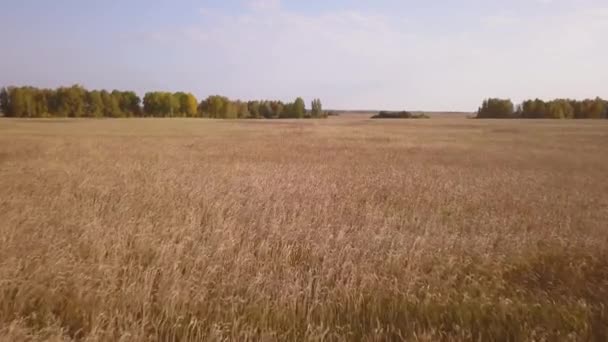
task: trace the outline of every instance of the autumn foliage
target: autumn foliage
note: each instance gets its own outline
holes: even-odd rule
[[[202,117],[227,119],[270,118],[322,118],[327,117],[327,113],[323,111],[321,101],[315,98],[311,103],[312,109],[307,112],[305,102],[300,96],[293,103],[285,103],[281,101],[248,101],[232,100],[224,96],[215,95],[208,97],[199,103],[195,96],[191,93],[179,92],[174,93],[157,91],[146,93],[142,101],[135,92],[115,90],[111,92],[104,90],[96,90],[90,91],[79,85],[68,87],[62,87],[55,89],[43,89],[32,87],[10,87],[0,89],[0,110],[6,117],[74,117],[90,117],[94,118],[105,117],[113,118],[128,117]]]
[[[512,101],[508,99],[501,99],[493,98],[485,100],[479,109],[477,114],[477,118],[518,118],[541,119],[603,119],[608,118],[608,102],[598,97],[594,99],[587,99],[580,101],[568,99],[557,99],[547,102],[540,99],[530,100],[526,100],[522,104],[515,107]]]

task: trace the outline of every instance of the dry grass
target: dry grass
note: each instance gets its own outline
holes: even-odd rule
[[[0,340],[180,341],[197,340],[401,340],[606,340],[608,331],[608,123],[596,121],[484,121],[457,119],[381,122],[343,117],[319,121],[269,121],[226,122],[207,120],[0,120]]]

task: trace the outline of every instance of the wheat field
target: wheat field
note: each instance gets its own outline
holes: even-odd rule
[[[449,117],[424,120],[379,121],[346,116],[324,120],[288,121],[217,121],[208,119],[0,120],[0,341],[400,341],[606,341],[608,337],[608,121],[488,121]]]

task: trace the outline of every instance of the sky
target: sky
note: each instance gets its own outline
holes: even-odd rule
[[[191,92],[200,99],[213,94],[225,95],[233,99],[275,99],[290,101],[299,96],[309,101],[318,96],[329,109],[365,109],[473,111],[487,97],[511,98],[515,103],[528,98],[573,98],[608,97],[608,0],[364,0],[53,0],[0,0],[0,85],[27,85],[46,87],[80,84],[90,89],[134,90],[140,94],[154,90]]]

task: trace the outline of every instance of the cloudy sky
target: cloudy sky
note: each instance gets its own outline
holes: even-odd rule
[[[320,0],[88,0],[3,0],[0,12],[0,84],[48,87],[78,83],[90,88],[131,89],[141,93],[151,90],[190,91],[200,98],[214,93],[244,99],[260,98],[290,100],[297,96],[322,98],[325,108],[349,109],[474,110],[484,97],[506,97],[517,101],[530,97],[608,97],[608,0]]]

